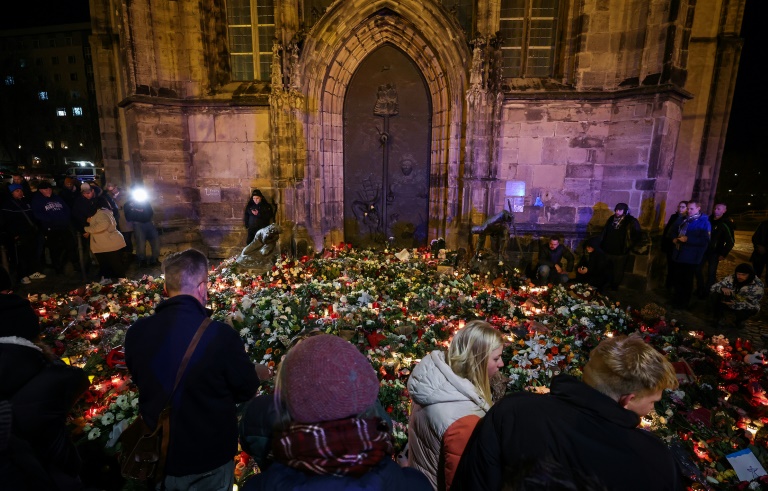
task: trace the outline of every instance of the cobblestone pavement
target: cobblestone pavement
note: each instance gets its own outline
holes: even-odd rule
[[[694,295],[692,308],[688,311],[680,310],[667,312],[667,319],[677,319],[687,330],[701,330],[709,335],[723,334],[732,339],[739,337],[752,340],[753,345],[761,347],[768,346],[760,337],[761,332],[768,333],[768,298],[764,297],[760,313],[748,321],[742,330],[730,329],[725,332],[717,327],[709,312],[706,300],[696,299]],[[33,281],[30,285],[22,285],[15,291],[22,296],[35,293],[67,292],[78,288],[85,283],[79,274],[56,275],[49,269],[45,279]],[[671,295],[664,288],[648,291],[640,291],[621,287],[618,291],[608,294],[613,299],[619,301],[622,305],[640,309],[647,304],[653,302],[663,307],[668,304]],[[751,237],[754,231],[737,231],[735,247],[727,259],[719,264],[718,279],[732,273],[738,263],[749,261],[752,250]],[[144,275],[160,275],[160,266],[139,268],[134,262],[126,275],[131,278],[140,278]],[[98,281],[99,278],[91,277],[88,281]]]

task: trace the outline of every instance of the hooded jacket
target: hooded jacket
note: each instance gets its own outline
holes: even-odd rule
[[[433,351],[422,360],[414,369],[408,381],[408,390],[413,402],[409,425],[409,457],[411,466],[423,472],[429,479],[434,489],[448,489],[465,446],[478,421],[484,416],[490,406],[478,393],[472,382],[455,374],[445,361],[445,353],[441,351]]]
[[[116,221],[110,209],[101,208],[90,218],[90,224],[84,227],[85,232],[89,232],[90,242],[90,249],[94,254],[99,253],[118,251],[126,246],[124,238],[120,232],[116,230]]]
[[[759,278],[755,277],[753,272],[745,283],[737,284],[735,273],[727,276],[719,282],[712,285],[711,292],[716,293],[722,293],[722,288],[727,288],[733,291],[734,295],[734,303],[729,307],[733,310],[750,310],[759,311],[761,300],[764,294],[764,284]]]
[[[12,294],[0,294],[0,315],[5,322],[0,327],[0,400],[9,402],[12,422],[12,438],[25,449],[28,459],[23,462],[15,461],[10,468],[3,468],[0,474],[0,482],[10,486],[14,467],[30,470],[30,463],[39,462],[38,472],[42,472],[46,475],[34,475],[35,479],[50,482],[45,488],[35,488],[30,484],[30,489],[48,489],[61,490],[80,489],[79,480],[76,475],[80,467],[80,459],[70,439],[66,421],[74,403],[90,384],[83,369],[66,365],[59,360],[51,360],[32,342],[39,333],[38,318],[27,300]]]

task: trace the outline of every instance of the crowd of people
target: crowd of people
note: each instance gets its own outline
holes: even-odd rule
[[[169,255],[162,263],[166,297],[150,316],[138,320],[128,329],[125,340],[125,363],[139,391],[139,413],[150,429],[170,407],[170,432],[162,476],[152,485],[164,490],[232,490],[238,444],[253,456],[261,471],[244,484],[245,491],[305,489],[324,490],[497,490],[560,489],[683,490],[681,471],[667,446],[651,433],[639,428],[640,419],[651,411],[664,390],[678,387],[675,371],[668,359],[637,335],[605,338],[591,353],[581,379],[563,374],[555,376],[548,394],[522,392],[509,395],[491,389],[504,365],[501,356],[505,340],[500,332],[481,320],[470,320],[453,336],[447,349],[430,352],[414,367],[407,384],[411,405],[407,447],[396,463],[390,418],[378,400],[379,379],[369,360],[351,342],[315,329],[298,335],[273,374],[269,367],[251,362],[237,332],[224,322],[210,321],[207,308],[209,263],[204,253],[191,249]],[[78,476],[79,460],[66,432],[65,415],[89,384],[82,370],[64,365],[38,343],[39,324],[29,302],[13,294],[11,278],[0,267],[0,317],[13,320],[0,328],[0,482],[13,486],[32,474],[39,487],[18,484],[18,489],[83,489]],[[740,323],[759,311],[762,296],[768,221],[754,235],[757,269],[746,263],[718,282],[711,265],[725,259],[733,245],[733,227],[720,203],[711,217],[702,214],[698,202],[682,202],[665,229],[664,239],[676,301],[683,302],[695,292],[710,294],[716,315]],[[600,235],[587,240],[580,261],[554,236],[542,245],[535,280],[550,282],[583,281],[601,289],[618,288],[628,256],[642,241],[638,222],[620,202]],[[30,224],[61,231],[78,226],[105,274],[124,274],[118,255],[130,242],[119,231],[119,205],[92,184],[68,184],[57,197],[43,184],[30,201],[52,211],[47,222],[30,215]],[[272,212],[260,207],[263,197],[255,192],[245,210],[245,225],[249,227]],[[260,385],[274,377],[274,395],[255,396]],[[183,373],[178,370],[192,342],[196,343]],[[11,200],[23,198],[25,190],[10,185]],[[107,185],[112,199],[120,191]],[[70,209],[88,209],[76,217]],[[65,190],[75,197],[68,205]]]
[[[27,181],[20,173],[14,173],[11,183],[0,186],[0,241],[12,270],[15,274],[14,284],[29,284],[33,281],[46,278],[46,267],[58,276],[69,272],[88,274],[94,258],[98,268],[98,278],[104,281],[123,277],[132,262],[135,242],[136,260],[139,265],[157,265],[159,253],[158,233],[152,222],[153,209],[148,201],[124,195],[118,186],[110,183],[103,187],[93,181],[83,182],[68,176],[59,190],[54,190],[50,182],[43,180]],[[146,257],[147,242],[152,255]]]
[[[744,322],[758,313],[764,292],[764,283],[760,278],[768,261],[768,221],[761,223],[752,238],[754,249],[751,259],[752,264],[744,263],[738,265],[733,274],[718,279],[718,265],[728,257],[735,244],[735,225],[726,215],[727,207],[724,203],[716,203],[710,216],[702,213],[701,204],[694,200],[680,202],[666,224],[661,239],[661,250],[666,260],[666,287],[671,294],[670,309],[691,309],[693,296],[707,301],[718,328],[744,328]],[[540,285],[575,282],[589,284],[604,293],[618,288],[623,282],[630,254],[643,249],[644,240],[638,220],[631,215],[627,204],[618,202],[612,216],[608,218],[599,235],[588,238],[584,243],[584,251],[577,264],[575,274],[571,274],[574,268],[574,254],[555,236],[540,244],[538,259],[533,274],[533,281]]]

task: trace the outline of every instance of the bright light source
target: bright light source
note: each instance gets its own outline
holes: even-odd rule
[[[142,202],[147,201],[149,196],[148,195],[147,191],[143,188],[135,188],[132,192],[132,196],[134,200],[138,202]]]

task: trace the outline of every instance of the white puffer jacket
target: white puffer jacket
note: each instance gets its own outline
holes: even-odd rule
[[[489,408],[489,404],[483,399],[470,381],[455,374],[445,361],[445,354],[441,351],[433,351],[414,368],[407,385],[413,403],[409,424],[409,460],[411,466],[423,472],[429,479],[435,489],[447,489],[467,441],[479,419],[483,417]]]

